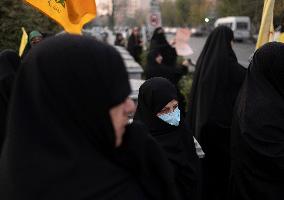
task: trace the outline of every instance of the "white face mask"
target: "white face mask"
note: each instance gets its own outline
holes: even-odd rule
[[[159,115],[158,117],[165,122],[169,124],[174,126],[178,126],[180,121],[180,111],[178,107],[174,110],[175,111],[165,114]]]

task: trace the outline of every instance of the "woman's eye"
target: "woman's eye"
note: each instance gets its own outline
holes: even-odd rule
[[[164,109],[159,113],[163,114],[167,114],[168,113],[168,109]]]

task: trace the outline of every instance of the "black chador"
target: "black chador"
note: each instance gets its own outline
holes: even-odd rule
[[[240,199],[253,200],[257,199],[266,200],[277,200],[284,199],[284,105],[284,62],[283,58],[284,52],[284,44],[275,42],[269,43],[257,50],[249,67],[245,81],[239,94],[234,112],[231,143],[231,156],[232,160],[231,165],[230,196],[229,200],[242,200]]]
[[[127,71],[120,55],[113,47],[101,43],[87,37],[79,36],[64,35],[45,40],[32,49],[23,61],[16,80],[9,113],[8,131],[0,162],[0,200],[37,200],[41,199],[56,200],[85,200],[89,199],[104,200],[142,200],[179,199],[174,179],[174,172],[166,156],[160,147],[141,124],[135,123],[126,127],[122,144],[119,148],[115,148],[115,132],[109,112],[111,108],[123,103],[130,93],[130,88]]]
[[[226,199],[229,175],[230,161],[229,154],[230,132],[233,107],[240,87],[243,81],[245,74],[245,69],[239,65],[235,54],[232,48],[232,42],[234,38],[232,30],[224,26],[220,26],[211,33],[208,38],[197,62],[196,69],[193,80],[192,90],[189,99],[189,103],[188,114],[186,122],[188,126],[194,133],[201,145],[206,155],[202,161],[203,183],[203,190],[202,192],[204,200],[221,200]]]
[[[167,104],[173,100],[177,100],[177,94],[176,89],[170,81],[164,78],[156,77],[148,80],[139,88],[138,107],[134,119],[135,121],[139,120],[146,124],[151,134],[163,148],[169,160],[172,164],[175,171],[177,184],[184,199],[189,199],[196,200],[199,192],[197,190],[199,182],[198,169],[199,164],[194,145],[192,133],[185,129],[183,117],[181,116],[179,125],[175,126],[168,124],[156,116]]]

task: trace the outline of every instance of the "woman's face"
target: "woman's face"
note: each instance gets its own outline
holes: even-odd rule
[[[121,34],[117,34],[117,39],[120,40],[123,38]]]
[[[156,58],[157,59],[155,59],[158,64],[161,64],[163,60],[163,56],[162,58],[161,54],[158,54]]]
[[[178,106],[178,101],[174,99],[175,100],[170,101],[158,114],[157,112],[157,116],[159,116],[173,112]]]
[[[160,36],[160,34],[164,34],[164,30],[161,28],[160,30],[159,28],[157,32]]]
[[[121,145],[123,137],[125,131],[125,127],[128,123],[128,116],[133,113],[135,112],[135,105],[132,99],[128,98],[125,101],[118,105],[110,109],[109,113],[110,113],[111,118],[115,133],[116,139],[115,146],[118,147]]]
[[[139,34],[139,28],[137,27],[136,26],[133,30],[133,34],[136,36],[140,35]]]
[[[31,46],[34,46],[39,43],[43,40],[42,36],[39,36],[32,38],[30,42]]]

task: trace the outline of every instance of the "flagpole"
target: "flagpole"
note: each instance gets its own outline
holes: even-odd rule
[[[274,8],[275,0],[264,0],[264,3],[262,17],[261,24],[257,41],[256,48],[257,49],[267,42],[271,41],[274,31],[273,24],[273,12]]]

